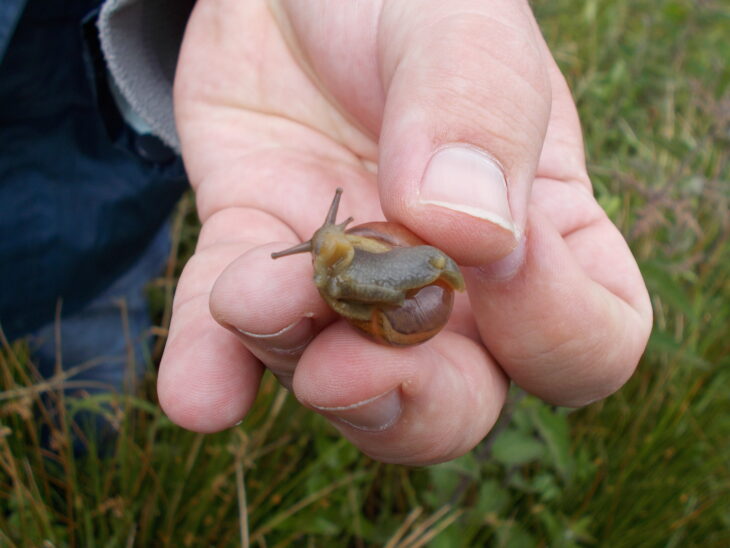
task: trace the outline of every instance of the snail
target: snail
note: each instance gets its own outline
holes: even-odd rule
[[[463,291],[464,280],[455,261],[438,249],[428,245],[402,226],[393,223],[379,222],[368,223],[345,231],[346,226],[353,221],[352,217],[339,224],[335,223],[342,189],[338,187],[324,223],[309,240],[291,248],[271,254],[273,259],[298,253],[311,252],[313,257],[314,283],[328,305],[362,333],[379,343],[394,346],[408,346],[422,343],[437,334],[447,322],[453,306],[454,290]]]

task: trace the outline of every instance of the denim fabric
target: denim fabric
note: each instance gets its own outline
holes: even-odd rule
[[[36,331],[29,339],[30,347],[35,362],[42,376],[49,377],[54,373],[56,357],[60,355],[64,369],[80,367],[79,373],[67,379],[74,383],[68,394],[105,391],[121,391],[126,388],[133,388],[133,384],[143,373],[149,361],[150,323],[145,287],[151,278],[159,274],[167,259],[170,249],[169,226],[165,225],[153,239],[142,257],[100,294],[76,313],[64,316],[57,327],[53,322]]]
[[[0,4],[0,59],[4,58],[3,57],[11,36],[15,29],[16,25],[25,5],[26,0],[3,0]]]
[[[87,347],[87,355],[69,350],[71,362],[83,361],[119,347],[112,337],[119,314],[108,299],[124,295],[134,307],[134,330],[143,330],[141,287],[162,267],[166,238],[163,226],[186,185],[181,160],[154,136],[137,134],[124,122],[109,91],[104,64],[99,52],[93,16],[98,0],[28,0],[0,64],[0,325],[11,339],[41,330],[53,322],[57,303],[62,300],[63,324],[69,332],[64,343]],[[104,305],[110,316],[102,319]],[[0,36],[6,21],[0,20]]]
[[[93,16],[98,0],[29,0],[0,62],[0,324],[11,339],[31,333],[53,322],[57,301],[62,300],[64,315],[72,318],[107,294],[112,285],[150,256],[160,256],[160,232],[186,185],[181,160],[152,135],[138,135],[123,121],[109,91],[104,65],[99,52]],[[135,279],[136,292],[155,273],[161,262]]]

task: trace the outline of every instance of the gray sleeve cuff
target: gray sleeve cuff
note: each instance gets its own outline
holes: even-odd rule
[[[143,120],[154,134],[177,151],[181,149],[175,125],[172,98],[172,88],[179,49],[187,20],[194,4],[194,0],[107,0],[100,11],[98,22],[101,46],[116,91],[130,107],[134,114]]]

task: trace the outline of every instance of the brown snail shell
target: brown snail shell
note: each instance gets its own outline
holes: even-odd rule
[[[313,257],[314,281],[323,299],[352,325],[378,343],[396,346],[407,346],[424,342],[439,332],[447,322],[453,306],[453,291],[464,289],[464,280],[455,262],[443,252],[431,246],[423,245],[423,241],[402,226],[392,223],[370,223],[345,230],[352,217],[339,224],[335,224],[342,189],[338,188],[324,224],[309,241],[272,255],[273,259],[296,253],[311,252]]]

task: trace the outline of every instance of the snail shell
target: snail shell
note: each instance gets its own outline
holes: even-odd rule
[[[455,262],[443,252],[431,246],[423,245],[423,241],[399,224],[379,222],[365,224],[346,231],[346,226],[353,221],[352,217],[339,224],[335,223],[342,189],[338,188],[324,223],[308,241],[286,250],[272,254],[272,259],[303,252],[311,252],[313,257],[314,281],[321,295],[331,308],[348,320],[350,324],[377,342],[394,346],[406,346],[422,343],[437,334],[447,322],[453,306],[453,291],[464,289],[464,280]]]

